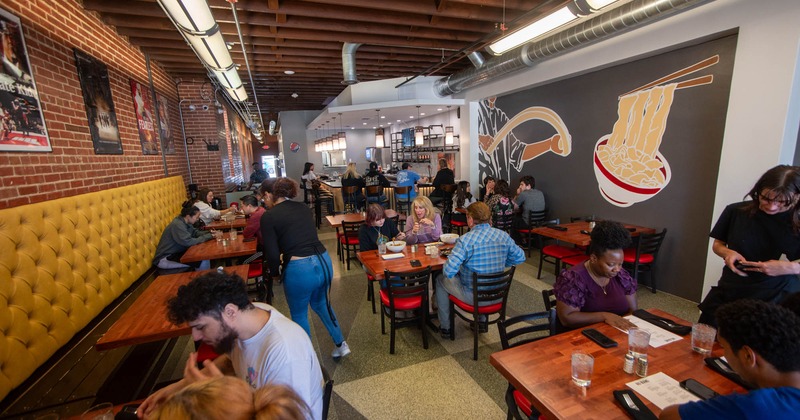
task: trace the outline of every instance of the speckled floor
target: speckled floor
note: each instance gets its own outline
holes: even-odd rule
[[[352,353],[338,362],[330,356],[333,344],[319,319],[311,312],[314,345],[319,351],[321,363],[334,379],[334,392],[329,419],[422,419],[505,418],[506,406],[503,398],[507,383],[488,361],[489,354],[501,350],[496,326],[490,326],[488,333],[479,335],[479,361],[472,360],[472,335],[467,324],[456,319],[456,341],[444,340],[436,334],[429,334],[429,349],[423,349],[420,329],[405,328],[398,330],[395,355],[389,354],[389,334],[381,335],[379,314],[372,314],[371,303],[366,300],[367,281],[363,270],[357,262],[351,262],[350,270],[337,260],[335,230],[323,227],[318,234],[329,251],[334,262],[334,281],[331,292],[333,305]],[[529,260],[517,268],[508,303],[508,316],[544,310],[540,290],[552,288],[554,278],[551,265],[545,266],[541,280],[536,279],[538,256],[535,250]],[[685,319],[694,320],[699,314],[695,303],[661,292],[653,295],[649,289],[643,288],[638,294],[640,308],[658,307]],[[281,285],[276,285],[274,306],[289,315]]]

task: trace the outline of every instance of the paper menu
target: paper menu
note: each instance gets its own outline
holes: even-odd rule
[[[657,373],[625,384],[662,410],[668,406],[695,401],[700,401],[700,399],[686,390],[680,387],[678,381],[667,375],[662,372]]]
[[[402,253],[396,253],[392,254],[385,254],[381,255],[381,258],[385,260],[388,260],[400,258],[404,257],[404,254]]]
[[[624,317],[624,318],[634,324],[640,329],[647,331],[651,334],[649,345],[655,348],[683,339],[682,337],[650,323],[632,315]]]

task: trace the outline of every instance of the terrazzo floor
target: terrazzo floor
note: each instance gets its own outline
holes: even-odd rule
[[[330,355],[334,345],[322,324],[313,312],[308,316],[312,321],[312,340],[320,356],[320,361],[335,381],[329,419],[462,419],[466,418],[501,419],[506,417],[505,391],[508,383],[489,363],[488,355],[501,349],[497,327],[491,325],[488,332],[479,336],[479,356],[477,361],[472,360],[472,334],[467,324],[457,318],[455,341],[445,340],[433,333],[429,334],[429,348],[424,350],[420,330],[416,328],[398,329],[395,354],[389,354],[389,334],[381,335],[380,314],[373,314],[370,302],[366,300],[367,281],[362,267],[352,260],[350,270],[337,260],[335,230],[323,226],[318,233],[334,261],[334,279],[331,291],[333,305],[352,354],[336,362]],[[536,279],[538,255],[535,250],[525,263],[517,267],[508,302],[507,315],[511,316],[545,310],[540,290],[550,289],[555,279],[551,265],[545,266],[541,280]],[[644,287],[638,293],[639,307],[644,309],[657,307],[687,320],[696,320],[699,314],[695,303],[661,292],[654,294]],[[289,316],[281,284],[276,284],[274,307]]]

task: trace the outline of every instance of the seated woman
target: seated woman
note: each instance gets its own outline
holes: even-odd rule
[[[636,293],[637,283],[623,267],[623,248],[630,246],[631,238],[627,229],[619,223],[608,221],[598,221],[591,233],[591,243],[589,247],[589,258],[584,264],[579,264],[561,272],[553,286],[557,302],[556,308],[559,322],[568,329],[572,329],[600,322],[604,322],[625,331],[636,326],[621,316],[630,314],[637,309]]]
[[[341,178],[341,183],[342,187],[351,187],[353,186],[358,187],[354,196],[351,197],[343,193],[343,200],[345,205],[350,204],[357,209],[361,209],[364,199],[362,191],[365,186],[365,182],[362,176],[357,171],[355,162],[349,162],[345,172]]]
[[[466,223],[466,214],[458,211],[457,209],[465,210],[468,206],[477,201],[470,191],[470,183],[467,181],[460,181],[457,185],[457,189],[453,196],[453,208],[451,220]]]
[[[487,206],[491,209],[494,227],[500,229],[511,228],[503,223],[513,223],[513,215],[516,208],[516,205],[512,197],[510,187],[507,181],[501,179],[496,181],[492,196],[486,202]]]
[[[385,236],[389,242],[394,238],[398,240],[404,240],[406,236],[403,232],[399,232],[394,222],[390,220],[386,220],[384,214],[384,208],[380,205],[376,203],[372,203],[367,207],[365,224],[362,225],[359,231],[359,247],[361,252],[378,249],[377,242],[379,235]]]
[[[433,242],[438,241],[442,233],[442,227],[441,215],[435,212],[433,205],[429,198],[425,196],[418,196],[412,201],[413,209],[410,220],[407,221],[405,230],[406,242],[409,244]]]
[[[200,219],[206,224],[210,224],[215,219],[231,211],[231,208],[220,210],[212,209],[211,203],[214,198],[214,192],[207,189],[200,189],[197,200],[194,204],[200,211]]]

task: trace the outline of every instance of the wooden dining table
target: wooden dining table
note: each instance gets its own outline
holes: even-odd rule
[[[230,240],[227,232],[225,236],[227,243],[226,247],[223,245],[224,241],[217,241],[213,239],[202,243],[191,246],[182,256],[180,262],[184,264],[194,262],[206,260],[222,260],[237,257],[253,255],[257,250],[257,241],[253,240],[245,241],[244,235],[238,234],[236,240]]]
[[[586,337],[577,329],[495,353],[490,356],[490,363],[548,419],[574,418],[583,419],[628,419],[626,412],[619,406],[611,391],[627,389],[626,384],[640,377],[625,373],[622,369],[627,347],[627,334],[605,323],[599,323],[590,326],[617,342],[619,346],[606,349],[601,347]],[[704,356],[691,349],[691,338],[687,335],[683,339],[655,348],[648,348],[648,375],[662,372],[678,381],[692,378],[723,395],[735,392],[746,392],[743,388],[705,365]],[[591,354],[594,358],[594,369],[589,388],[582,388],[574,385],[571,378],[571,352],[581,350]],[[691,323],[657,309],[648,309],[652,313],[686,325]],[[662,411],[640,395],[637,396],[657,415]],[[724,351],[716,343],[711,356],[720,357]]]
[[[350,222],[365,222],[365,217],[363,213],[340,213],[342,214],[329,215],[325,217],[330,225],[338,230],[341,226],[343,221]]]
[[[585,221],[575,222],[556,225],[567,229],[563,231],[551,228],[553,227],[544,226],[533,229],[532,233],[584,247],[590,244],[590,235],[581,231],[590,232],[590,227],[589,222]],[[647,234],[651,234],[655,233],[655,229],[646,227],[623,223],[624,226],[629,229],[632,237],[638,236],[643,233]]]
[[[235,229],[240,230],[245,228],[247,224],[247,219],[244,217],[236,217],[233,221],[229,222],[222,220],[216,220],[209,224],[207,224],[201,229],[206,230],[226,230]]]
[[[188,283],[193,279],[201,275],[216,270],[204,270],[158,276],[96,343],[95,347],[99,352],[119,347],[168,339],[189,334],[191,330],[187,324],[175,325],[168,320],[166,303],[168,299],[176,295],[179,287]],[[246,280],[249,268],[248,264],[223,268],[227,274],[235,274]]]
[[[407,245],[402,252],[403,256],[399,258],[385,260],[379,255],[377,250],[359,252],[356,254],[364,269],[377,280],[384,280],[384,270],[396,272],[404,272],[415,271],[430,266],[432,270],[441,270],[447,259],[437,253],[434,257],[425,253],[426,244],[418,244],[416,253],[411,251],[412,245]],[[437,243],[437,247],[441,250],[448,250],[453,248],[453,245]],[[411,261],[415,259],[420,261],[420,267],[411,267]],[[393,254],[393,253],[387,250],[387,254]]]

